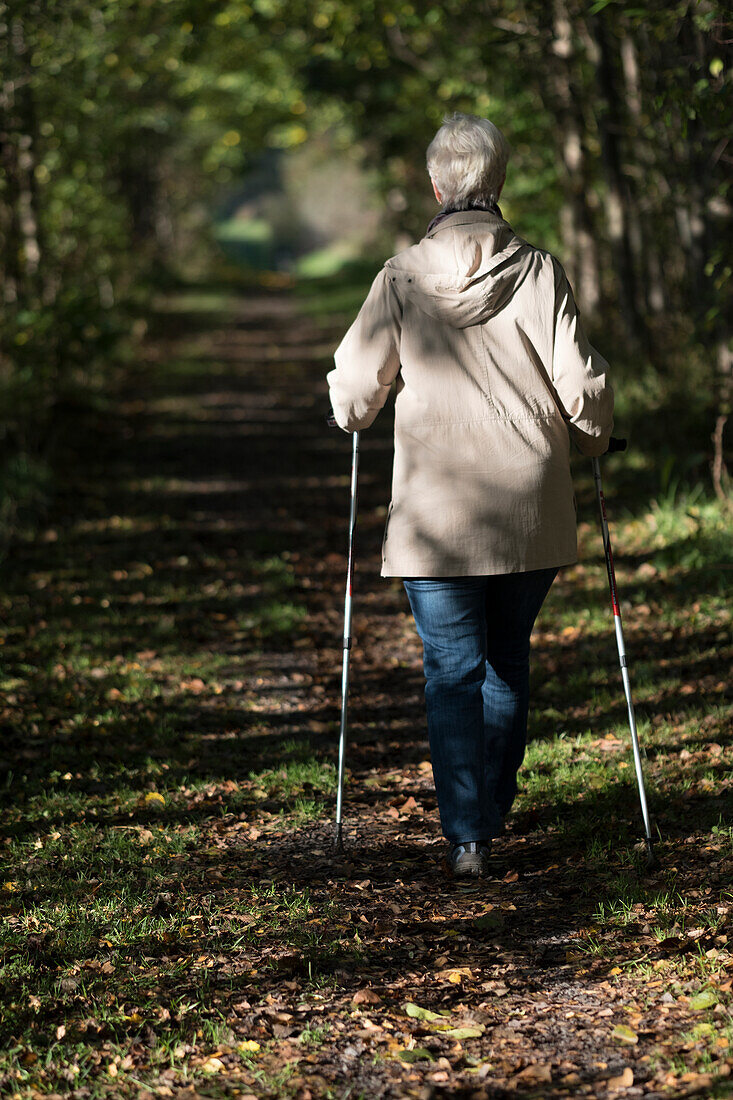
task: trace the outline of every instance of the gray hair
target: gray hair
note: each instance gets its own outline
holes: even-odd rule
[[[446,118],[427,149],[427,168],[441,195],[443,206],[461,210],[477,205],[489,206],[496,203],[510,153],[509,144],[499,129],[487,119],[472,115],[456,113]]]

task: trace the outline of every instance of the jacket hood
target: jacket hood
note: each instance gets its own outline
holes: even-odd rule
[[[513,234],[503,222],[504,233],[498,236],[489,232],[477,233],[477,225],[465,227],[470,230],[461,246],[450,250],[452,263],[444,263],[449,270],[440,273],[428,273],[400,263],[407,253],[394,257],[385,265],[402,301],[409,300],[425,313],[445,324],[461,329],[482,323],[505,307],[534,266],[536,250],[526,242]],[[420,260],[429,263],[431,258],[426,245],[436,251],[436,259],[444,250],[437,250],[438,242],[426,238],[414,248],[421,251]],[[436,234],[449,227],[449,223],[436,229]],[[496,252],[497,242],[502,247]]]

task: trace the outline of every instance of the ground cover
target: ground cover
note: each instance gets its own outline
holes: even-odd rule
[[[731,798],[729,524],[723,510],[664,463],[639,428],[644,412],[620,392],[621,421],[638,430],[635,448],[603,462],[660,868],[647,875],[638,843],[641,829],[589,470],[577,465],[581,562],[560,576],[536,626],[531,734],[519,800],[487,883],[457,886],[445,877],[424,725],[420,650],[400,583],[378,579],[378,565],[389,483],[389,413],[363,439],[345,856],[331,853],[349,456],[348,438],[324,428],[325,370],[356,291],[331,282],[325,296],[299,300],[288,290],[169,297],[134,374],[107,404],[72,426],[81,465],[59,452],[63,488],[40,534],[22,533],[5,565],[0,605],[2,752],[6,762],[1,879],[3,1017],[0,1089],[12,1096],[388,1097],[724,1096],[730,1095],[733,869]]]

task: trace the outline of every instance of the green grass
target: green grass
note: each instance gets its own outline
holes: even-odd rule
[[[207,1097],[231,1095],[231,1087],[275,1097],[298,1091],[297,1058],[323,1058],[361,1024],[344,991],[365,973],[389,991],[373,1014],[383,1019],[408,995],[491,1001],[493,995],[446,983],[434,992],[436,958],[444,952],[453,966],[473,963],[482,945],[467,931],[480,903],[410,881],[426,862],[423,852],[400,851],[393,894],[378,879],[381,862],[333,870],[311,889],[295,883],[272,856],[282,839],[303,826],[320,838],[333,811],[340,627],[322,557],[302,562],[303,529],[287,526],[255,531],[246,508],[237,511],[232,529],[220,532],[189,469],[191,447],[209,447],[197,383],[204,369],[196,351],[145,380],[162,423],[157,466],[144,455],[132,469],[128,452],[106,498],[93,480],[78,515],[71,499],[48,531],[26,539],[0,593],[1,721],[11,766],[2,788],[0,976],[4,989],[0,1091],[20,1098],[85,1089],[84,1098],[134,1096],[142,1089],[193,1087]],[[577,464],[581,563],[562,572],[536,626],[529,742],[515,812],[517,836],[526,836],[537,878],[579,922],[569,965],[650,1005],[668,987],[676,1004],[725,982],[724,949],[733,897],[723,871],[733,857],[729,707],[725,674],[730,665],[730,518],[723,506],[695,485],[694,468],[657,463],[653,447],[603,462],[650,809],[665,827],[658,838],[663,871],[645,880],[640,816],[603,559],[587,462]],[[354,767],[364,769],[347,788],[355,816],[402,805],[418,778],[410,754],[423,733],[418,702],[394,719],[389,711],[406,687],[419,700],[416,642],[394,643],[387,665],[374,659],[373,625],[389,639],[403,625],[389,585],[383,605],[366,590],[360,607],[365,705],[355,715]],[[719,1006],[689,1019],[676,1060],[660,1049],[647,1063],[678,1075],[712,1067],[719,1040],[733,1040],[726,992]],[[354,308],[374,272],[366,264],[302,284],[300,304],[317,325]],[[278,1064],[279,1041],[258,1030],[257,1015],[285,990],[291,1007],[329,1005],[329,1016],[313,1011],[290,1038],[293,1062]],[[509,930],[496,944],[509,956],[515,914],[511,882],[498,882],[491,895]],[[172,312],[225,308],[221,292],[192,288]],[[384,520],[366,477],[362,521],[368,539]],[[169,449],[181,447],[185,469],[170,471]],[[368,1051],[375,1066],[395,1062],[386,1052]],[[684,942],[680,954],[663,954],[668,938]],[[309,456],[320,476],[321,466],[320,440]],[[219,1051],[227,1071],[205,1068]],[[428,925],[440,919],[444,930],[432,941]],[[223,367],[213,358],[207,384]],[[479,956],[488,973],[496,957]]]
[[[328,267],[315,264],[309,267],[297,281],[294,288],[298,301],[298,308],[304,315],[329,325],[339,321],[343,327],[345,317],[354,316],[364,301],[373,280],[380,270],[385,257],[376,257],[360,260],[345,260],[337,266]]]

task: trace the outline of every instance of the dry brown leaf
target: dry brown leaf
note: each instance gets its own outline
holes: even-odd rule
[[[470,967],[453,967],[437,973],[436,977],[447,980],[453,984],[460,984],[463,979],[472,979],[472,973]]]
[[[380,1004],[382,999],[376,992],[368,988],[357,990],[352,999],[352,1003],[357,1004]]]
[[[551,1066],[548,1064],[533,1064],[526,1067],[517,1074],[514,1079],[516,1081],[536,1083],[550,1083],[552,1079]]]
[[[607,1080],[606,1085],[609,1090],[616,1090],[630,1088],[634,1082],[634,1075],[631,1067],[625,1067],[620,1075],[612,1077]]]
[[[418,813],[422,813],[422,808],[411,795],[399,808],[399,812],[405,814]]]

